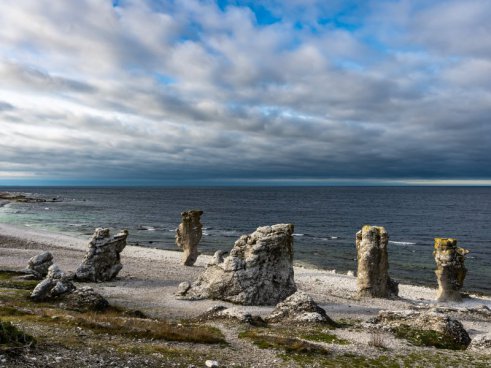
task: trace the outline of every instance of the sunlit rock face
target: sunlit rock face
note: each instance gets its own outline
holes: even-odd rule
[[[435,271],[438,283],[437,300],[441,302],[445,302],[449,301],[458,302],[462,301],[460,290],[462,289],[467,270],[464,265],[465,256],[469,251],[465,249],[457,247],[457,240],[449,238],[435,238],[434,249],[434,255],[437,268]]]
[[[123,267],[120,260],[120,254],[126,246],[126,240],[129,232],[125,229],[114,236],[110,236],[110,230],[106,228],[97,228],[94,233],[89,243],[87,253],[82,263],[78,268],[75,274],[76,281],[99,282],[108,281],[114,279]]]
[[[176,231],[176,245],[183,249],[182,264],[188,266],[193,266],[197,259],[199,254],[198,251],[198,245],[202,236],[202,225],[200,221],[200,218],[204,211],[196,210],[190,210],[181,213],[182,220]]]
[[[216,262],[210,263],[205,271],[184,295],[185,299],[218,299],[245,305],[275,305],[295,292],[296,288],[294,280],[293,261],[293,224],[279,224],[271,226],[260,227],[250,235],[243,235],[237,240],[228,257],[217,257]]]
[[[36,301],[45,301],[54,299],[58,297],[72,292],[76,289],[71,280],[71,276],[65,274],[55,263],[48,268],[48,272],[46,278],[37,285],[32,292],[30,298]]]
[[[356,235],[356,243],[358,267],[357,274],[357,279],[358,295],[361,297],[369,297],[386,298],[398,295],[398,285],[395,281],[391,280],[388,274],[389,265],[387,248],[389,236],[384,227],[365,225]]]

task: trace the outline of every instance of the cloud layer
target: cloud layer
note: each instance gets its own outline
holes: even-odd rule
[[[41,0],[5,0],[0,5],[0,120],[1,126],[0,179],[106,181],[162,183],[179,180],[217,181],[263,179],[313,180],[410,179],[491,179],[491,22],[490,1],[374,1],[360,2],[308,0],[226,1],[112,1],[88,0],[56,2]]]

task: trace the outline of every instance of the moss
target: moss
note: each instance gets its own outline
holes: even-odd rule
[[[27,334],[20,330],[16,327],[10,322],[0,321],[0,351],[10,352],[16,349],[27,347],[31,347],[35,345],[36,341],[33,337]]]
[[[419,346],[431,346],[440,349],[462,350],[466,349],[466,346],[439,332],[431,330],[426,330],[414,329],[407,325],[402,325],[392,329],[396,337],[405,339],[414,345]]]
[[[314,331],[316,332],[306,333],[299,336],[303,339],[320,342],[342,345],[347,345],[351,343],[349,341],[338,337],[334,334],[331,334],[327,332],[323,331]]]
[[[239,333],[239,338],[246,338],[251,340],[257,346],[262,349],[271,349],[282,350],[287,353],[317,355],[329,355],[330,352],[321,346],[304,341],[298,338],[286,337],[259,333],[253,330],[250,330]]]
[[[0,288],[6,288],[26,290],[33,290],[39,282],[38,280],[26,280],[18,279],[19,275],[20,276],[24,274],[12,271],[0,271]]]

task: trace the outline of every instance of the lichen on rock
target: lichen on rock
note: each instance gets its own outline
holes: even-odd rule
[[[193,266],[197,259],[199,254],[198,251],[198,245],[202,236],[202,226],[200,218],[204,211],[199,210],[190,210],[181,213],[182,220],[176,231],[176,245],[183,250],[182,264],[188,266]]]
[[[274,305],[288,297],[296,291],[293,267],[293,224],[278,224],[271,226],[260,227],[250,235],[243,235],[237,241],[227,257],[215,257],[221,263],[213,263],[209,265],[201,276],[192,285],[183,298],[190,299],[217,299],[245,305]]]
[[[65,294],[72,292],[76,289],[71,280],[71,276],[67,275],[55,264],[54,264],[49,267],[47,277],[36,286],[32,292],[30,296],[32,300],[39,301],[50,300]]]
[[[372,297],[385,298],[398,295],[398,283],[390,278],[388,272],[389,266],[387,249],[389,236],[384,227],[365,225],[356,235],[356,243],[358,267],[357,274],[357,279],[358,295],[362,297]]]
[[[275,308],[272,312],[265,320],[269,323],[313,323],[328,324],[332,326],[337,325],[326,313],[324,309],[318,306],[312,298],[307,294],[301,291],[297,291],[281,302],[277,304]]]
[[[97,228],[89,243],[88,251],[82,263],[78,268],[75,274],[76,281],[100,282],[114,279],[123,267],[120,260],[120,254],[126,246],[126,240],[128,235],[128,231],[124,230],[112,237],[110,235],[110,230],[106,228]]]
[[[53,257],[51,253],[46,251],[33,257],[29,259],[28,264],[26,270],[27,274],[31,276],[31,278],[40,280],[47,276],[49,267],[53,264]]]
[[[444,302],[450,301],[454,302],[458,302],[462,301],[460,290],[462,289],[467,270],[464,265],[465,255],[470,252],[463,248],[457,247],[457,240],[450,238],[434,238],[434,256],[437,267],[435,271],[439,287],[437,293],[437,301]]]

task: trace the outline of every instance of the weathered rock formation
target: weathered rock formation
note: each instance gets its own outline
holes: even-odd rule
[[[41,280],[47,276],[49,267],[53,264],[53,257],[51,253],[46,251],[40,254],[29,259],[27,267],[25,271],[33,279],[37,279]]]
[[[457,247],[457,242],[455,239],[447,238],[435,238],[434,249],[434,255],[437,268],[435,271],[439,287],[437,294],[437,300],[441,302],[451,301],[456,302],[463,301],[460,292],[463,285],[467,270],[464,266],[464,260],[465,256],[469,251],[465,249]]]
[[[245,305],[274,305],[286,298],[297,290],[294,282],[293,259],[293,224],[279,224],[271,226],[259,227],[253,234],[241,236],[236,242],[229,255],[217,264],[211,264],[186,293],[184,299],[219,299]]]
[[[61,270],[55,263],[49,267],[47,277],[37,285],[34,289],[31,294],[31,299],[38,301],[49,300],[74,291],[75,287],[71,281],[71,277],[66,275]]]
[[[472,339],[472,341],[469,347],[470,350],[483,351],[491,352],[491,331],[490,333],[478,335]]]
[[[328,324],[332,326],[337,324],[326,314],[325,310],[318,306],[309,295],[301,291],[297,291],[283,301],[277,304],[274,310],[265,320],[269,323],[315,323]]]
[[[470,344],[471,340],[467,332],[464,328],[461,322],[444,314],[433,311],[422,312],[410,310],[404,311],[380,311],[377,317],[369,321],[369,324],[374,324],[390,330],[394,332],[398,335],[406,336],[415,339],[423,344],[444,348],[457,349],[464,349]]]
[[[81,312],[102,311],[108,308],[109,304],[107,300],[103,296],[96,292],[90,287],[84,286],[67,295],[64,299],[63,307],[67,309],[74,310]]]
[[[266,322],[258,315],[252,315],[251,313],[238,308],[228,308],[222,305],[215,305],[207,310],[206,312],[196,318],[197,321],[202,322],[212,320],[222,320],[235,321],[241,323],[245,323],[256,326],[266,326]]]
[[[389,268],[387,246],[389,237],[387,232],[384,227],[365,225],[356,235],[356,243],[358,267],[357,274],[358,295],[364,297],[372,297],[385,298],[398,295],[398,283],[390,279],[388,272]]]
[[[200,217],[204,212],[200,210],[190,210],[181,213],[182,218],[181,222],[176,231],[176,245],[183,249],[182,264],[188,266],[193,266],[198,257],[198,245],[202,235],[202,225],[200,221]]]
[[[75,275],[76,281],[101,282],[111,280],[116,277],[119,272],[123,267],[120,260],[120,254],[126,246],[126,240],[128,235],[128,231],[124,230],[112,237],[110,235],[110,230],[106,228],[97,228],[89,243],[89,248],[85,257],[82,263],[78,268]]]

